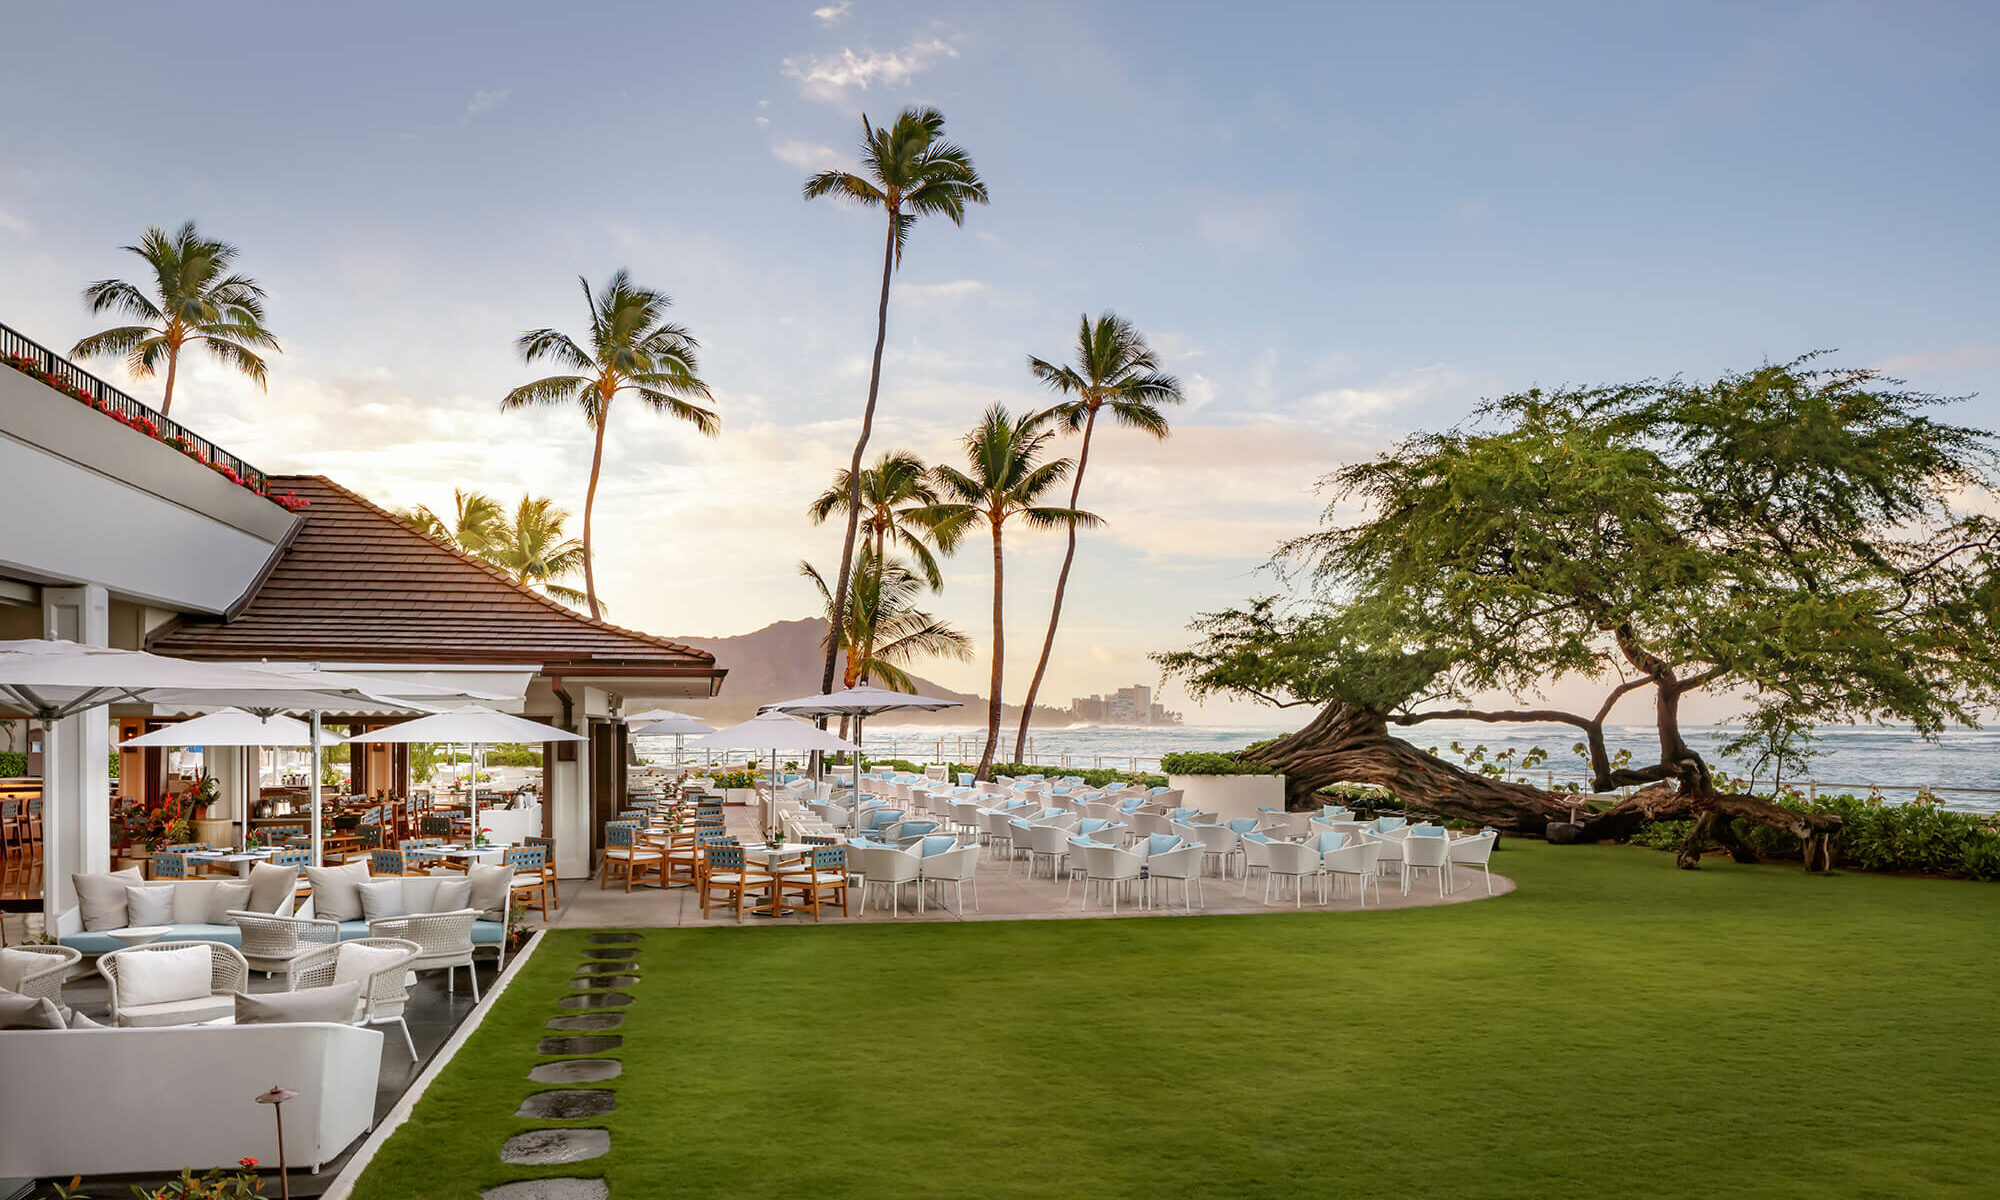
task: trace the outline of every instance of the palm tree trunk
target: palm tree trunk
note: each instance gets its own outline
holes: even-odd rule
[[[1002,713],[1002,688],[1004,645],[1003,610],[1003,565],[1002,526],[997,521],[992,524],[993,546],[993,595],[992,612],[993,634],[991,674],[989,688],[987,737],[975,778],[987,779],[997,749]]]
[[[878,333],[873,354],[870,384],[860,432],[853,451],[849,474],[849,500],[842,558],[832,609],[833,628],[840,628],[845,615],[861,506],[861,476],[863,455],[872,431],[872,423],[878,396],[886,334],[886,325],[895,250],[896,212],[889,211],[882,280],[878,308]],[[831,691],[836,668],[837,649],[830,649],[824,665],[822,692]]]
[[[167,416],[170,412],[176,378],[179,347],[173,346],[169,348],[168,359],[169,366],[165,382],[161,410],[161,416]]]
[[[1024,761],[1025,747],[1036,699],[1048,665],[1057,631],[1068,579],[1077,547],[1077,525],[1072,519],[1068,529],[1068,544],[1055,589],[1048,628],[1038,662],[1025,698],[1017,739],[1014,762]],[[1092,406],[1087,415],[1069,506],[1072,511],[1077,510],[1092,437],[1097,409]]]
[[[587,489],[582,531],[583,560],[587,606],[592,619],[600,619],[600,609],[594,585],[594,560],[592,536],[594,501],[599,481],[606,424],[608,420],[609,401],[600,404],[596,426],[593,458]]]

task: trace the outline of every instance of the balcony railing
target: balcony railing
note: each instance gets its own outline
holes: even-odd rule
[[[147,421],[158,430],[159,439],[173,445],[176,441],[198,452],[209,462],[233,471],[250,489],[264,495],[269,487],[263,472],[126,393],[114,387],[10,327],[0,323],[0,356],[27,359],[39,370],[63,382],[68,387],[93,398],[98,403],[134,422]]]

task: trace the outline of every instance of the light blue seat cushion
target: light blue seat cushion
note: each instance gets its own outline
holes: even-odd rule
[[[1392,831],[1400,828],[1407,823],[1405,818],[1393,817],[1379,817],[1374,823],[1374,831],[1379,833]]]
[[[1411,836],[1443,837],[1446,831],[1440,826],[1421,825],[1412,827],[1409,832]]]
[[[502,943],[505,932],[505,922],[479,920],[474,922],[471,934],[471,940],[476,945],[498,945]]]
[[[357,919],[339,922],[339,937],[342,941],[369,937],[369,932],[367,920]]]
[[[1243,839],[1247,841],[1254,841],[1260,843],[1268,844],[1269,839],[1265,833],[1253,831],[1242,835]]]
[[[1343,834],[1336,832],[1322,832],[1315,836],[1311,843],[1314,849],[1321,853],[1339,849],[1345,844],[1345,838]]]
[[[957,849],[958,845],[956,837],[948,836],[925,836],[922,842],[921,853],[925,858]]]
[[[156,940],[165,941],[205,941],[237,946],[241,945],[241,930],[233,924],[217,925],[202,923],[185,923],[166,926],[169,931]],[[126,948],[127,944],[112,938],[108,932],[85,932],[60,936],[59,943],[87,955],[95,955]]]
[[[1167,852],[1176,849],[1181,843],[1181,839],[1177,835],[1153,833],[1149,835],[1147,847],[1148,856]]]
[[[958,774],[958,781],[961,787],[970,787],[974,783],[975,777],[972,773],[966,773],[962,772]]]
[[[927,835],[937,828],[937,823],[928,821],[906,821],[901,823],[901,835],[905,837]]]
[[[1227,821],[1227,826],[1233,831],[1240,834],[1256,830],[1260,821],[1256,818],[1238,818]]]
[[[1079,821],[1077,832],[1085,835],[1099,831],[1107,827],[1112,823],[1108,820],[1101,818],[1085,818]]]

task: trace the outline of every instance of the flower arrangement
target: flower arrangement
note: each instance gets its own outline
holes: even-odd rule
[[[169,799],[158,807],[149,809],[142,803],[135,802],[119,810],[114,816],[122,837],[130,845],[150,848],[163,844],[172,844],[189,841],[191,837],[190,815],[179,799]]]
[[[765,830],[764,835],[766,844],[772,846],[782,845],[784,841],[784,833],[782,828],[774,826]]]
[[[211,775],[204,773],[194,787],[185,794],[185,799],[188,806],[198,814],[203,813],[220,800],[220,783]]]

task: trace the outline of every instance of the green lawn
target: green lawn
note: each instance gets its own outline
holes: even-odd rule
[[[617,1197],[1134,1196],[1992,1196],[2000,1187],[1994,1088],[2000,1077],[1994,1003],[2000,996],[2000,887],[1709,863],[1700,873],[1678,873],[1664,852],[1510,842],[1494,863],[1522,884],[1516,895],[1473,905],[1395,913],[649,932],[627,1022],[611,1154],[563,1172],[607,1177]],[[498,1164],[500,1141],[532,1123],[513,1118],[540,1035],[580,956],[581,934],[554,935],[361,1181],[362,1199],[476,1197],[481,1187],[537,1173]]]

